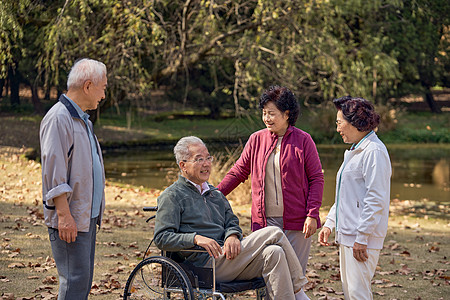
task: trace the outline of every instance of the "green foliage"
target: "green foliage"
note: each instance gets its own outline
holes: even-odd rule
[[[445,0],[409,0],[403,2],[402,6],[398,8],[390,8],[386,10],[386,14],[384,18],[386,21],[384,27],[386,31],[388,42],[384,44],[383,50],[397,60],[401,76],[396,89],[392,89],[390,94],[394,96],[401,96],[419,92],[424,92],[431,87],[437,84],[443,86],[448,86],[450,82],[450,73],[449,69],[450,61],[448,54],[450,39],[449,31],[450,17],[450,2]]]
[[[14,58],[15,52],[19,52],[24,50],[19,47],[19,43],[23,37],[23,31],[18,19],[23,15],[25,8],[29,4],[29,0],[23,0],[19,1],[15,0],[5,0],[0,2],[0,79],[7,77],[8,68],[15,66]]]
[[[402,95],[408,92],[423,91],[423,86],[449,86],[448,27],[450,3],[444,0],[377,0],[373,1],[345,0],[314,1],[264,0],[253,1],[231,0],[216,1],[148,0],[93,0],[53,1],[7,0],[0,3],[0,50],[1,76],[5,77],[7,68],[19,62],[20,72],[41,86],[55,86],[60,90],[64,89],[67,74],[74,61],[83,57],[99,59],[107,65],[109,84],[108,105],[114,105],[119,113],[122,104],[139,108],[154,102],[152,92],[159,87],[167,87],[171,98],[187,107],[208,107],[212,117],[217,117],[220,109],[230,109],[237,115],[256,108],[260,93],[271,84],[288,86],[305,106],[326,102],[333,98],[347,94],[363,97],[383,105],[389,97]]]
[[[308,1],[301,4],[285,4],[290,7],[283,10],[283,21],[272,20],[273,25],[267,25],[264,32],[256,42],[257,52],[249,56],[249,65],[253,68],[250,74],[257,73],[263,80],[255,84],[265,86],[264,82],[273,82],[289,86],[304,101],[314,103],[330,99],[347,94],[357,95],[370,99],[376,98],[377,92],[374,85],[382,92],[388,85],[396,80],[399,76],[398,68],[395,59],[382,51],[382,47],[386,40],[384,32],[378,23],[386,5],[398,5],[399,1],[375,1],[370,3],[359,1]]]
[[[126,1],[104,0],[78,0],[65,3],[63,7],[59,8],[56,16],[43,30],[46,41],[43,47],[43,54],[38,63],[39,68],[46,73],[46,81],[53,85],[60,85],[61,73],[67,74],[68,70],[78,58],[89,57],[103,61],[107,65],[109,82],[109,97],[118,101],[123,99],[125,94],[132,94],[136,97],[140,95],[151,86],[149,72],[145,67],[146,59],[154,54],[155,47],[159,34],[149,24],[154,17],[152,13],[152,1]]]

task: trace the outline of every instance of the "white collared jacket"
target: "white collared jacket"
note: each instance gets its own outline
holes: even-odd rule
[[[340,244],[351,247],[356,242],[367,245],[369,249],[382,249],[388,226],[388,221],[390,197],[390,183],[392,171],[389,155],[385,146],[374,132],[368,136],[355,150],[345,150],[343,163],[338,171],[336,179],[336,196],[335,203],[330,210],[324,226],[332,229],[337,227],[336,241]],[[341,184],[338,183],[341,176]],[[337,197],[339,190],[339,202]]]

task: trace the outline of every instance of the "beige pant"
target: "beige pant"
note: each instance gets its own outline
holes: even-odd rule
[[[306,273],[306,269],[308,261],[310,250],[311,245],[312,237],[305,239],[305,235],[302,231],[298,230],[284,230],[284,232],[291,244],[295,252],[302,267],[304,276]],[[267,226],[276,226],[282,229],[283,227],[283,217],[267,217]]]
[[[340,268],[342,285],[345,299],[348,300],[372,300],[373,298],[371,287],[371,281],[374,275],[379,257],[380,250],[374,249],[366,249],[369,257],[365,262],[358,262],[353,256],[353,248],[348,246],[340,245]]]
[[[258,277],[263,277],[265,281],[270,299],[282,299],[284,300],[295,299],[294,291],[298,291],[307,283],[307,279],[303,274],[303,270],[289,241],[280,228],[273,226],[269,226],[252,233],[241,242],[241,252],[237,257],[232,260],[228,260],[222,255],[216,259],[216,277],[218,281],[246,280]]]

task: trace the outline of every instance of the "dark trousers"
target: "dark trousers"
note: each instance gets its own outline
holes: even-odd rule
[[[97,222],[97,218],[92,218],[90,224],[89,232],[78,232],[76,242],[68,243],[60,239],[58,230],[53,228],[48,228],[49,236],[51,244],[53,256],[55,261],[59,277],[59,287],[58,300],[87,300],[90,291],[93,279],[94,263]]]

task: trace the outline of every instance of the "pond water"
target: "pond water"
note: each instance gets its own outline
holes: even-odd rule
[[[450,202],[450,149],[445,147],[422,145],[396,145],[388,147],[393,170],[391,189],[391,199],[397,198],[401,200],[427,200],[437,202]],[[105,153],[105,172],[108,180],[149,188],[162,189],[171,184],[166,177],[168,173],[176,171],[177,167],[171,150],[151,150],[146,149],[121,152]],[[318,149],[324,171],[325,181],[323,205],[332,205],[334,201],[336,173],[341,163],[346,146],[323,146],[319,145]],[[211,153],[224,150],[217,146],[216,150],[209,147]]]

